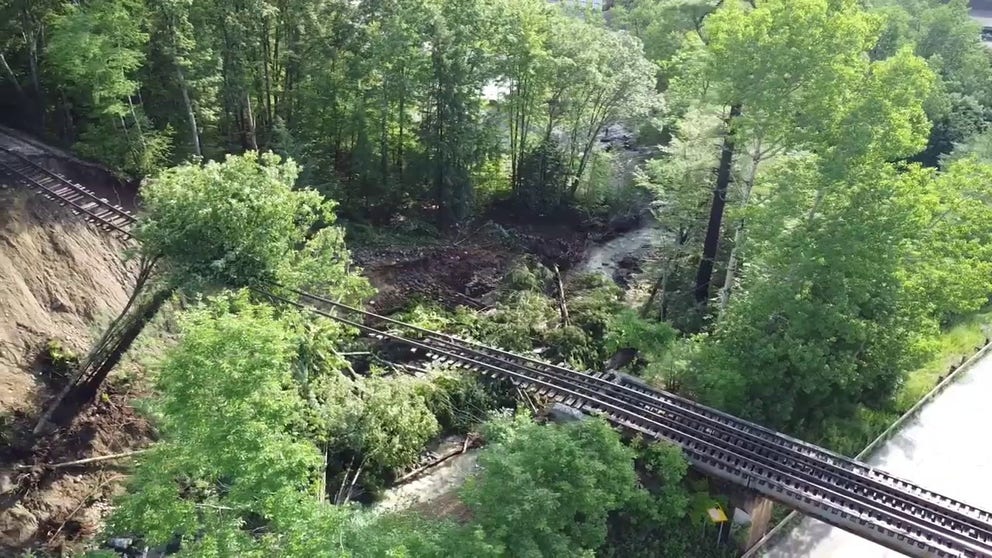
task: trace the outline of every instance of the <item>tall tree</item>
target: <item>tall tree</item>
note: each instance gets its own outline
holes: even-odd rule
[[[56,19],[47,51],[52,65],[72,88],[76,98],[87,108],[84,117],[91,121],[82,127],[81,140],[77,146],[84,154],[108,161],[116,168],[139,174],[154,170],[164,163],[169,151],[169,134],[154,129],[145,114],[140,101],[140,83],[137,79],[137,71],[146,60],[145,52],[149,38],[145,24],[146,13],[144,4],[139,0],[116,1],[98,0],[81,6],[73,6]]]
[[[582,555],[598,548],[606,540],[606,515],[622,505],[636,493],[636,478],[633,466],[633,452],[621,444],[616,435],[604,421],[592,420],[570,425],[543,427],[524,417],[515,421],[491,425],[489,435],[494,443],[479,457],[484,473],[470,481],[464,490],[465,498],[476,519],[489,538],[503,547],[507,556],[547,556]]]
[[[163,171],[143,189],[144,212],[134,234],[140,242],[142,269],[128,304],[96,343],[76,373],[39,422],[35,432],[40,432],[55,413],[61,411],[63,400],[71,410],[90,400],[153,316],[178,289],[192,294],[209,288],[280,284],[326,292],[335,292],[357,303],[369,290],[366,282],[350,273],[350,262],[344,246],[343,232],[334,227],[333,204],[311,190],[294,189],[298,168],[292,161],[282,162],[278,156],[251,152],[243,156],[229,156],[224,163],[188,164]]]
[[[703,305],[708,299],[723,226],[723,219],[736,151],[746,147],[752,155],[749,165],[754,169],[772,152],[809,149],[822,152],[837,144],[872,150],[882,142],[864,145],[841,141],[846,115],[864,105],[851,98],[849,93],[872,85],[882,71],[916,71],[918,64],[911,57],[895,56],[890,64],[873,66],[866,56],[877,40],[880,22],[852,0],[833,2],[826,0],[764,0],[750,6],[740,2],[727,2],[705,19],[699,38],[683,44],[684,58],[697,57],[702,61],[702,75],[681,77],[675,80],[676,96],[701,98],[705,104],[715,104],[727,118],[724,144],[717,167],[710,217],[697,271],[695,297]],[[914,111],[914,105],[882,112],[876,119],[897,117],[905,111]],[[862,156],[846,151],[845,156]],[[927,125],[921,118],[917,127]]]

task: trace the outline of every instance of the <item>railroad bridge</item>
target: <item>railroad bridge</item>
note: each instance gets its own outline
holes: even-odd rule
[[[587,414],[601,416],[625,432],[679,444],[693,468],[751,494],[759,495],[894,550],[915,557],[951,557],[992,558],[992,514],[921,487],[860,462],[647,385],[625,375],[609,372],[582,372],[405,323],[333,301],[319,295],[275,287],[257,291],[270,298],[355,327],[370,336],[400,342],[438,362],[444,362],[511,382]],[[8,149],[0,148],[0,170],[13,180],[111,232],[128,238],[135,219],[131,214],[56,173]]]

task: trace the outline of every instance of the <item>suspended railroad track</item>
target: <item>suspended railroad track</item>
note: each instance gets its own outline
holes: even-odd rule
[[[630,378],[612,373],[584,373],[411,325],[311,294],[274,285],[256,291],[280,302],[295,306],[356,328],[373,337],[399,341],[439,363],[448,363],[491,377],[497,377],[584,412],[601,416],[619,428],[652,439],[663,439],[678,444],[696,469],[762,494],[789,507],[900,552],[915,556],[992,558],[992,513],[938,494],[854,460],[669,393],[657,390]],[[46,169],[5,148],[0,148],[0,170],[47,198],[70,208],[73,212],[107,230],[128,238],[135,219],[131,214],[60,175]],[[383,329],[368,324],[385,324]]]

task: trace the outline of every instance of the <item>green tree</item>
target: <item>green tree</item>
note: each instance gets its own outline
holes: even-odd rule
[[[584,175],[599,136],[606,126],[623,121],[634,121],[662,108],[654,87],[656,67],[644,57],[641,41],[627,33],[603,29],[583,19],[565,18],[555,29],[550,48],[556,59],[553,80],[557,87],[548,103],[549,129],[561,127],[571,180],[568,196],[573,199]]]
[[[688,35],[698,35],[706,18],[723,2],[719,0],[633,0],[625,2],[618,2],[614,9],[613,20],[618,27],[628,30],[644,43],[645,56],[660,67],[659,90],[665,90],[672,75],[683,72],[678,63],[678,54]]]
[[[155,130],[140,105],[139,96],[140,83],[136,78],[137,71],[145,62],[145,51],[149,38],[145,28],[145,5],[139,0],[117,1],[99,0],[80,6],[70,5],[66,12],[55,19],[47,51],[50,63],[76,93],[76,97],[86,108],[87,116],[92,122],[84,125],[77,148],[85,155],[105,160],[115,168],[139,175],[155,170],[166,160],[170,148],[169,131]],[[123,143],[119,143],[119,135],[123,136]]]
[[[300,383],[298,370],[309,351],[301,350],[299,317],[293,314],[277,315],[271,307],[251,303],[245,294],[218,297],[194,309],[182,319],[182,334],[178,345],[168,351],[155,372],[156,395],[146,405],[158,424],[161,437],[140,459],[127,491],[108,522],[107,533],[139,533],[148,545],[179,544],[178,556],[317,557],[336,558],[374,556],[451,556],[462,548],[475,556],[497,556],[490,545],[455,526],[390,516],[374,516],[356,509],[328,504],[323,481],[327,464],[311,433],[314,401]],[[340,327],[318,344],[337,344],[344,338]],[[340,375],[343,368],[333,365],[320,367],[323,375]],[[324,393],[325,402],[337,406],[336,395]]]
[[[143,191],[144,212],[135,233],[145,254],[162,258],[170,274],[191,285],[214,284],[233,288],[275,282],[288,286],[324,292],[337,292],[354,302],[367,292],[364,282],[350,273],[350,264],[341,229],[334,227],[334,204],[310,189],[294,189],[299,170],[294,161],[283,161],[276,155],[250,152],[240,156],[228,156],[224,162],[191,163],[167,169],[150,182]]]
[[[665,442],[646,443],[639,438],[632,443],[637,453],[637,467],[643,483],[652,488],[641,490],[621,509],[614,512],[609,522],[608,544],[602,549],[601,556],[613,557],[682,558],[693,556],[719,556],[719,549],[697,539],[698,527],[690,522],[690,495],[684,481],[689,468],[679,447]]]
[[[465,486],[463,496],[473,513],[474,519],[489,540],[501,546],[503,555],[527,557],[586,555],[600,547],[606,539],[606,521],[608,513],[623,506],[637,490],[633,463],[634,452],[622,444],[612,429],[604,421],[592,420],[561,426],[542,426],[523,416],[511,421],[498,422],[488,430],[489,444],[479,459],[482,472]]]
[[[253,152],[240,156],[229,156],[224,163],[188,164],[163,171],[143,189],[144,210],[134,233],[140,244],[141,263],[138,278],[129,302],[93,347],[73,379],[38,423],[36,431],[40,431],[70,392],[76,393],[70,400],[76,404],[90,400],[148,322],[177,289],[189,294],[216,287],[262,286],[273,289],[273,283],[327,293],[352,302],[359,301],[370,292],[366,281],[353,273],[341,230],[333,226],[333,205],[311,190],[294,190],[297,166],[271,154],[259,155]]]
[[[114,528],[140,533],[152,544],[165,544],[177,533],[192,556],[212,548],[232,550],[254,545],[243,525],[254,516],[267,522],[293,519],[285,512],[301,506],[305,498],[317,499],[315,478],[323,460],[314,445],[301,438],[297,430],[307,408],[293,381],[291,365],[297,348],[287,328],[281,327],[269,308],[244,306],[236,312],[221,313],[203,308],[186,318],[182,343],[168,354],[156,375],[156,390],[162,397],[152,402],[152,413],[158,417],[164,437],[144,459],[133,482],[132,496],[126,499],[117,513]],[[278,522],[270,527],[279,531]]]
[[[387,474],[414,461],[429,440],[438,433],[439,424],[422,393],[420,381],[391,378],[368,378],[357,387],[361,403],[353,405],[350,415],[342,425],[341,439],[337,441],[341,450],[353,452],[361,457],[353,465],[357,465],[352,474],[352,483],[356,482],[363,468]]]
[[[832,2],[825,0],[766,0],[751,7],[737,2],[727,2],[705,19],[700,39],[683,44],[684,58],[699,57],[702,61],[702,75],[681,77],[675,82],[676,96],[702,98],[706,104],[714,104],[726,122],[707,226],[696,276],[695,299],[702,305],[708,300],[718,251],[735,159],[741,150],[750,153],[750,173],[742,188],[742,199],[747,200],[761,161],[782,150],[812,150],[825,155],[821,162],[840,171],[854,160],[877,157],[883,159],[912,155],[922,147],[919,135],[929,128],[921,104],[930,91],[932,78],[923,61],[902,50],[883,60],[870,62],[865,55],[877,41],[880,21],[851,0]],[[886,130],[889,136],[876,138],[870,130]]]
[[[886,19],[882,35],[872,54],[877,58],[890,56],[900,48],[908,46],[919,56],[927,60],[928,64],[940,77],[939,85],[933,92],[927,104],[927,113],[933,124],[927,147],[913,159],[934,167],[939,158],[950,151],[955,143],[964,141],[987,126],[992,108],[988,100],[992,82],[992,64],[987,47],[980,42],[980,25],[971,18],[968,2],[961,0],[942,2],[931,0],[877,0],[870,5]]]
[[[732,304],[697,361],[697,393],[710,403],[767,425],[814,437],[827,419],[850,415],[860,405],[884,407],[906,371],[919,364],[937,324],[911,281],[913,248],[927,244],[922,232],[941,220],[935,196],[920,186],[920,170],[905,172],[888,164],[857,168],[843,182],[831,180],[810,158],[785,161],[770,178],[778,195],[751,220],[756,254],[744,279],[745,289]]]
[[[925,212],[926,225],[919,231],[904,264],[908,277],[909,288],[918,291],[917,302],[927,308],[929,313],[943,324],[951,318],[975,311],[985,305],[992,290],[992,253],[990,247],[992,204],[987,192],[987,186],[992,183],[992,165],[969,158],[951,162],[943,171],[918,172],[916,185],[921,200],[920,210]]]

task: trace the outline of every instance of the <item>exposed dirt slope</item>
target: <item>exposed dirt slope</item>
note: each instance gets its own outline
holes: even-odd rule
[[[126,404],[127,396],[110,391],[68,427],[30,447],[19,433],[38,415],[42,404],[57,388],[57,380],[43,376],[38,357],[47,340],[56,340],[67,348],[82,354],[101,324],[105,323],[125,305],[132,274],[121,258],[125,246],[61,208],[20,188],[7,187],[0,181],[0,556],[18,556],[23,549],[43,547],[58,554],[65,550],[64,545],[92,533],[119,476],[100,467],[26,470],[15,466],[57,463],[122,451],[142,442],[148,435],[147,425]]]
[[[33,400],[40,381],[30,373],[31,361],[40,346],[48,339],[56,339],[77,350],[83,350],[91,337],[95,323],[106,319],[123,307],[127,298],[130,273],[119,255],[124,251],[121,243],[47,201],[18,189],[0,189],[0,412],[22,409]]]

